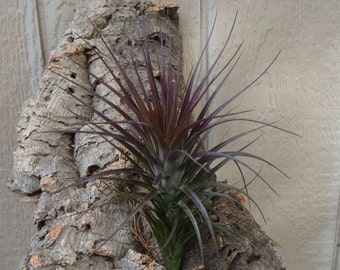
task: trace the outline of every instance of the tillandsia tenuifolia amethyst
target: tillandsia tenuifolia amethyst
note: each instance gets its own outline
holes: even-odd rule
[[[99,49],[93,48],[95,54],[107,69],[112,78],[112,85],[99,76],[88,70],[89,75],[108,89],[124,103],[127,110],[113,103],[108,99],[74,80],[51,70],[66,80],[76,85],[108,105],[120,115],[120,121],[111,119],[91,105],[85,102],[68,90],[69,95],[76,99],[100,119],[100,122],[91,122],[78,115],[90,128],[88,131],[79,131],[101,136],[111,143],[114,141],[128,151],[121,151],[132,165],[128,168],[108,170],[81,179],[72,185],[83,184],[96,179],[110,179],[114,181],[133,185],[134,189],[122,192],[116,196],[131,198],[135,206],[122,225],[126,225],[136,214],[141,214],[148,222],[157,241],[161,255],[161,259],[168,270],[180,269],[183,253],[189,242],[196,238],[200,248],[200,255],[204,264],[202,232],[209,233],[217,253],[219,248],[216,239],[216,232],[233,234],[231,227],[221,226],[210,217],[217,211],[214,205],[214,201],[224,202],[237,201],[231,192],[237,192],[249,198],[246,190],[247,184],[246,180],[242,179],[246,189],[239,189],[227,183],[213,181],[215,173],[229,161],[234,162],[243,177],[242,167],[251,172],[273,190],[269,183],[253,168],[245,162],[243,158],[255,159],[268,164],[282,173],[277,167],[259,156],[246,152],[246,148],[256,141],[247,142],[239,151],[228,151],[228,146],[250,134],[265,127],[270,127],[289,132],[270,123],[266,123],[241,116],[249,111],[236,112],[232,110],[226,112],[232,102],[251,87],[271,66],[279,54],[275,56],[271,63],[253,80],[242,89],[223,102],[219,107],[213,109],[212,104],[240,59],[239,53],[242,43],[237,48],[230,59],[221,69],[216,71],[217,64],[225,50],[232,34],[237,16],[236,15],[229,34],[222,49],[210,67],[202,77],[200,73],[203,58],[206,53],[211,34],[205,47],[184,86],[180,82],[181,80],[175,77],[172,63],[171,42],[167,40],[167,48],[162,41],[162,50],[158,66],[154,67],[151,60],[148,41],[145,39],[143,47],[143,57],[146,73],[145,81],[135,67],[134,80],[125,70],[112,49],[99,30],[93,25],[106,51],[102,53]],[[209,149],[204,150],[203,146],[210,132],[220,125],[225,125],[237,121],[247,121],[257,125],[251,129],[225,139]],[[108,54],[115,67],[115,71],[110,66],[104,54]],[[132,178],[124,177],[120,175],[136,175]],[[155,77],[155,71],[159,71],[159,75]],[[136,66],[135,60],[131,59],[132,63]],[[83,69],[87,69],[79,65]]]

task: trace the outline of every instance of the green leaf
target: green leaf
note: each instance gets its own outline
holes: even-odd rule
[[[196,218],[191,210],[188,206],[184,201],[181,200],[176,203],[183,209],[187,216],[190,220],[195,231],[199,246],[200,250],[200,254],[202,259],[202,263],[204,264],[204,260],[203,249],[202,239],[200,231]]]

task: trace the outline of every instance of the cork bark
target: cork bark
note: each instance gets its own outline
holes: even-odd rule
[[[116,0],[107,1],[98,0],[87,2],[78,8],[74,19],[61,42],[51,55],[48,67],[41,79],[35,96],[26,103],[18,124],[18,147],[14,155],[14,171],[12,179],[8,183],[8,187],[13,191],[37,198],[37,206],[34,219],[37,230],[32,239],[30,249],[18,267],[18,269],[149,269],[165,269],[146,254],[140,253],[139,244],[129,225],[125,225],[113,238],[109,237],[122,223],[131,209],[128,202],[113,203],[110,196],[111,184],[98,179],[82,186],[73,186],[56,193],[54,192],[72,183],[81,177],[112,168],[123,168],[129,165],[118,148],[101,137],[91,134],[73,132],[87,130],[84,119],[98,120],[91,110],[81,105],[79,100],[86,102],[112,119],[119,120],[119,114],[102,101],[64,78],[69,78],[103,96],[119,106],[124,107],[120,100],[110,92],[86,70],[107,82],[111,80],[106,68],[94,53],[94,48],[105,52],[104,45],[92,24],[100,31],[126,71],[133,80],[134,72],[131,58],[137,63],[137,69],[143,74],[144,67],[141,47],[144,39],[148,39],[152,60],[157,66],[157,60],[161,54],[161,37],[171,40],[174,70],[182,73],[182,62],[181,39],[177,26],[177,6],[173,4],[157,5],[147,2]],[[227,216],[232,214],[235,218],[235,224],[246,238],[241,241],[220,236],[220,257],[213,253],[208,236],[205,242],[206,269],[285,269],[273,242],[262,232],[245,207],[231,202],[220,210]],[[202,269],[198,248],[194,241],[183,260],[183,269]],[[111,69],[118,73],[116,66],[107,59]],[[65,90],[70,92],[79,99],[72,98]],[[62,75],[57,75],[50,70]]]

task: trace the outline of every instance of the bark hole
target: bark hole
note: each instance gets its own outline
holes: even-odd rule
[[[101,168],[97,165],[92,165],[88,167],[86,174],[88,176],[92,175],[93,173],[99,169]]]
[[[74,94],[73,93],[75,92],[74,88],[70,87],[67,87],[67,89],[68,93]]]

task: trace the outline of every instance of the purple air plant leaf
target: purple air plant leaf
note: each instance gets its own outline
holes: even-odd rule
[[[87,134],[97,134],[115,146],[115,141],[130,153],[125,155],[131,162],[133,168],[107,170],[81,179],[71,185],[79,185],[103,178],[123,183],[135,185],[136,189],[133,194],[124,194],[134,201],[135,207],[125,220],[124,225],[132,219],[135,214],[141,213],[149,223],[160,247],[161,257],[166,267],[172,270],[180,269],[180,263],[185,247],[196,236],[200,249],[200,253],[203,261],[202,229],[210,234],[217,253],[218,245],[214,231],[219,227],[210,219],[212,205],[205,205],[207,198],[217,197],[227,202],[235,199],[224,192],[230,190],[243,194],[256,204],[248,195],[248,187],[242,168],[247,170],[257,177],[276,193],[268,181],[262,177],[256,169],[251,167],[244,159],[254,159],[270,166],[286,176],[278,167],[263,158],[244,151],[258,139],[251,140],[237,151],[226,150],[233,142],[242,140],[259,130],[268,127],[290,134],[295,134],[279,127],[272,123],[267,123],[242,116],[252,110],[235,112],[230,106],[237,98],[243,94],[267,72],[279,55],[279,52],[261,73],[215,109],[211,106],[230,75],[238,65],[243,42],[237,47],[229,61],[218,70],[216,68],[230,40],[237,18],[237,13],[225,44],[216,58],[203,76],[199,73],[203,58],[207,51],[207,46],[211,38],[211,33],[205,46],[184,87],[180,83],[177,73],[173,70],[170,37],[167,48],[162,45],[162,52],[156,69],[152,63],[148,41],[145,39],[142,53],[146,72],[144,78],[138,70],[136,62],[131,55],[131,62],[134,68],[135,82],[130,78],[114,52],[99,30],[93,25],[110,58],[111,63],[117,68],[113,71],[102,52],[93,48],[98,60],[103,64],[115,85],[113,86],[72,59],[69,60],[82,69],[123,101],[129,112],[87,87],[51,69],[51,71],[105,103],[118,113],[122,118],[118,121],[111,118],[70,92],[68,94],[98,117],[100,121],[94,122],[77,115],[90,129],[86,131],[73,131]],[[238,121],[251,123],[256,126],[224,140],[210,149],[205,150],[201,149],[209,135],[216,127]],[[229,161],[234,162],[240,172],[245,191],[228,184],[211,181],[212,176]],[[120,176],[122,173],[138,175],[138,179],[130,179]],[[155,69],[160,72],[159,76],[155,77]]]

